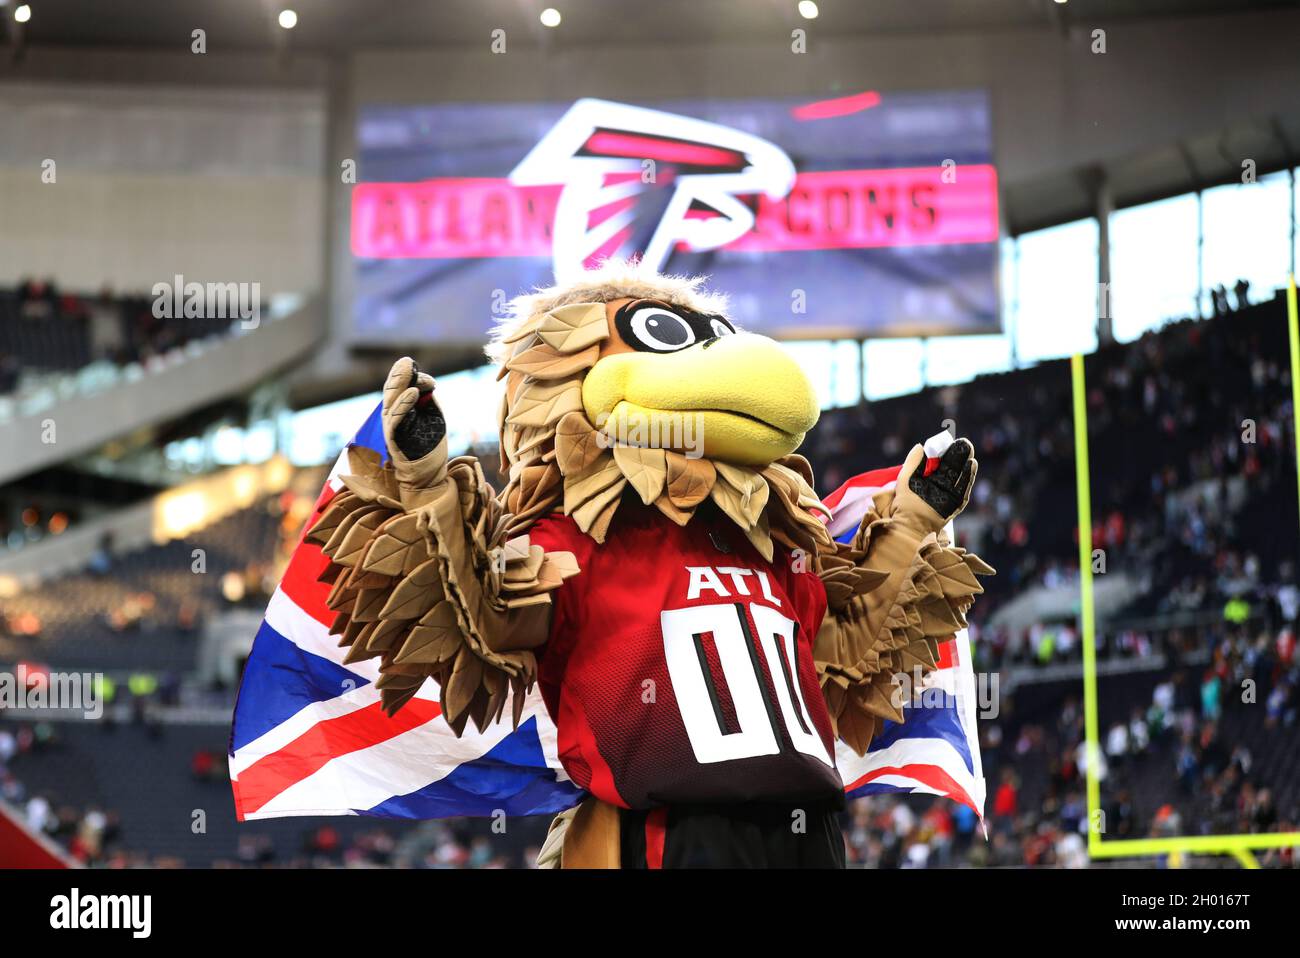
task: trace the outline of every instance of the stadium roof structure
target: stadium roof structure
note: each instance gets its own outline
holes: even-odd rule
[[[251,51],[274,49],[286,40],[276,21],[281,8],[296,8],[301,15],[291,33],[294,50],[324,53],[379,47],[420,47],[481,43],[493,29],[503,28],[521,43],[577,45],[658,42],[740,42],[771,39],[774,24],[804,25],[793,0],[653,0],[572,0],[558,4],[564,17],[561,31],[541,26],[537,14],[541,6],[500,0],[471,3],[341,0],[326,3],[256,0],[204,0],[180,4],[170,0],[133,0],[129,17],[108,9],[98,0],[60,0],[58,4],[34,2],[32,19],[22,27],[28,44],[132,47],[171,47],[197,27],[206,28],[210,40],[227,48]],[[953,33],[1050,26],[1064,30],[1102,20],[1113,22],[1295,8],[1295,0],[1145,0],[1140,4],[1125,0],[932,0],[921,3],[827,2],[822,5],[816,23],[839,37]],[[12,31],[12,17],[2,17]]]
[[[817,76],[822,84],[872,82],[884,89],[989,85],[994,93],[1003,225],[1010,236],[1097,214],[1099,183],[1115,209],[1241,180],[1241,156],[1253,159],[1257,176],[1300,164],[1300,109],[1263,92],[1290,85],[1289,74],[1277,76],[1278,39],[1300,7],[1296,0],[953,0],[895,3],[826,1],[813,21],[802,19],[793,0],[556,0],[564,19],[558,30],[540,24],[537,5],[498,0],[473,3],[259,0],[133,0],[130,17],[108,12],[98,0],[33,1],[30,21],[20,23],[0,4],[0,50],[7,36],[13,56],[0,56],[0,79],[61,82],[75,66],[79,78],[129,82],[242,82],[321,90],[330,84],[328,64],[355,58],[350,70],[363,100],[378,58],[423,56],[424,51],[443,50],[457,63],[472,50],[486,50],[494,30],[504,30],[513,49],[560,56],[568,73],[584,50],[624,50],[652,63],[655,49],[704,51],[699,78],[712,96],[725,95],[723,77],[742,57],[773,55],[791,29],[806,27],[821,56],[834,44],[840,55],[787,75],[784,85],[795,91]],[[458,95],[445,73],[435,72],[408,84],[408,94],[444,99]],[[1098,24],[1112,30],[1113,55],[1094,73],[1087,46]],[[1124,93],[1149,87],[1144,117],[1124,117]],[[239,61],[189,55],[191,32],[202,27],[209,50]],[[648,97],[661,78],[640,68],[629,71]],[[899,68],[932,41],[932,67]],[[1057,154],[1027,161],[1037,141],[1058,144]],[[299,11],[294,29],[281,29],[276,18],[285,7]],[[1227,49],[1260,45],[1259,63]],[[108,57],[99,70],[80,70],[87,55]],[[1023,82],[999,61],[1022,61]],[[1117,139],[1135,144],[1125,156],[1108,147]],[[1200,114],[1194,126],[1165,114]],[[560,99],[564,94],[550,82],[544,87]],[[490,84],[476,94],[494,99]],[[723,47],[732,57],[713,63]]]

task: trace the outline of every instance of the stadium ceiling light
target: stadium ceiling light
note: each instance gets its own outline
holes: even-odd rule
[[[819,14],[819,9],[817,3],[812,0],[800,0],[797,6],[798,11],[803,18],[811,20],[817,18]]]
[[[549,28],[557,27],[561,22],[562,18],[560,13],[557,9],[548,7],[541,12],[540,17],[540,22],[545,26]]]
[[[280,27],[287,30],[294,28],[298,21],[298,15],[293,9],[283,9],[278,16],[278,22]]]
[[[31,7],[27,4],[21,4],[14,9],[14,20],[19,23],[27,23],[31,18]]]

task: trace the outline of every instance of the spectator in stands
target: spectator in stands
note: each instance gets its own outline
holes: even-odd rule
[[[0,349],[0,395],[15,391],[18,385],[20,372],[20,364],[18,358],[10,352]]]
[[[1250,282],[1240,277],[1234,286],[1233,290],[1236,302],[1236,309],[1241,310],[1246,309],[1250,304],[1248,293],[1249,295]]]
[[[1140,707],[1136,707],[1131,711],[1128,729],[1129,748],[1132,755],[1142,756],[1146,753],[1150,744],[1150,730],[1145,715]]]
[[[41,638],[43,626],[41,618],[34,612],[30,610],[22,610],[7,617],[7,632],[16,637],[36,641]]]
[[[1014,818],[1018,810],[1018,787],[1014,772],[1009,766],[1002,770],[999,784],[995,794],[993,806],[993,816],[998,819],[1009,820]]]
[[[175,623],[176,630],[183,635],[192,635],[198,632],[201,624],[201,606],[198,600],[192,595],[186,595],[182,599],[177,608]]]
[[[253,866],[267,865],[275,861],[275,852],[273,843],[267,836],[255,834],[245,834],[240,836],[237,855],[240,862],[246,865]]]
[[[1129,750],[1129,740],[1127,726],[1121,722],[1115,722],[1110,728],[1107,735],[1106,748],[1107,756],[1112,760],[1112,764],[1120,765],[1126,760]]]
[[[1232,310],[1228,300],[1228,294],[1226,288],[1221,284],[1213,287],[1211,291],[1214,307],[1214,313],[1217,318],[1227,314]]]
[[[1276,654],[1279,667],[1288,669],[1295,663],[1296,640],[1295,629],[1287,626],[1279,631],[1276,642]],[[1294,613],[1287,617],[1294,622]]]
[[[311,833],[308,844],[308,851],[314,854],[332,857],[338,854],[340,846],[340,840],[337,831],[329,825],[322,825]]]
[[[122,304],[112,293],[111,287],[105,286],[89,307],[90,355],[92,359],[118,363],[126,361],[127,356]]]
[[[45,281],[31,279],[20,284],[19,293],[19,315],[26,320],[39,322],[52,320],[56,316],[58,300],[57,293],[52,283]]]
[[[48,800],[43,795],[33,795],[27,803],[25,811],[25,818],[28,827],[34,831],[43,833],[52,827],[54,819],[52,808]]]
[[[1254,832],[1266,832],[1274,830],[1278,823],[1278,815],[1274,805],[1272,791],[1267,788],[1262,788],[1253,794],[1253,800],[1246,806],[1245,810],[1249,818],[1249,831]]]
[[[157,598],[150,590],[140,590],[125,597],[107,616],[108,627],[114,632],[118,634],[137,631],[146,626],[151,625],[151,618],[157,607]]]
[[[1222,683],[1219,675],[1215,670],[1209,669],[1203,677],[1201,687],[1201,715],[1208,721],[1217,721],[1221,713],[1221,701]]]
[[[1151,831],[1152,837],[1167,837],[1182,835],[1181,815],[1174,806],[1166,804],[1158,810],[1152,820]]]
[[[191,775],[196,781],[207,782],[212,780],[217,763],[215,754],[210,749],[202,748],[195,751],[191,759]]]
[[[1290,725],[1294,723],[1295,715],[1295,710],[1292,704],[1292,684],[1285,678],[1278,682],[1270,691],[1266,699],[1266,727],[1270,729],[1277,728],[1279,724]]]
[[[93,574],[101,576],[106,575],[111,571],[113,558],[114,537],[111,530],[103,533],[100,537],[97,545],[87,565],[87,569]]]

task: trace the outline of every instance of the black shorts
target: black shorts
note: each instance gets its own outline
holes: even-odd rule
[[[844,868],[846,860],[844,841],[838,818],[842,803],[813,803],[710,805],[677,805],[647,810],[620,810],[622,868]]]

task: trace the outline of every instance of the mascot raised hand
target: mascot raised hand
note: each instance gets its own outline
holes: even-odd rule
[[[449,459],[444,414],[434,398],[434,381],[406,358],[394,364],[385,386],[382,416],[388,461],[354,452],[346,487],[309,533],[329,555],[330,606],[349,661],[378,657],[383,706],[391,715],[430,677],[440,685],[443,714],[454,730],[518,719],[525,693],[536,681],[558,732],[558,755],[568,776],[590,796],[554,822],[539,863],[566,867],[843,866],[845,852],[838,821],[845,790],[834,760],[836,737],[862,755],[884,720],[902,721],[893,676],[936,667],[937,645],[961,628],[987,565],[948,542],[943,529],[968,501],[977,470],[971,444],[962,438],[928,456],[920,444],[912,449],[893,489],[879,494],[849,543],[831,540],[808,462],[794,453],[819,417],[814,389],[776,341],[735,328],[722,297],[703,291],[701,280],[659,275],[613,262],[571,284],[520,296],[488,349],[504,380],[499,437],[505,488],[494,493],[473,457]]]

